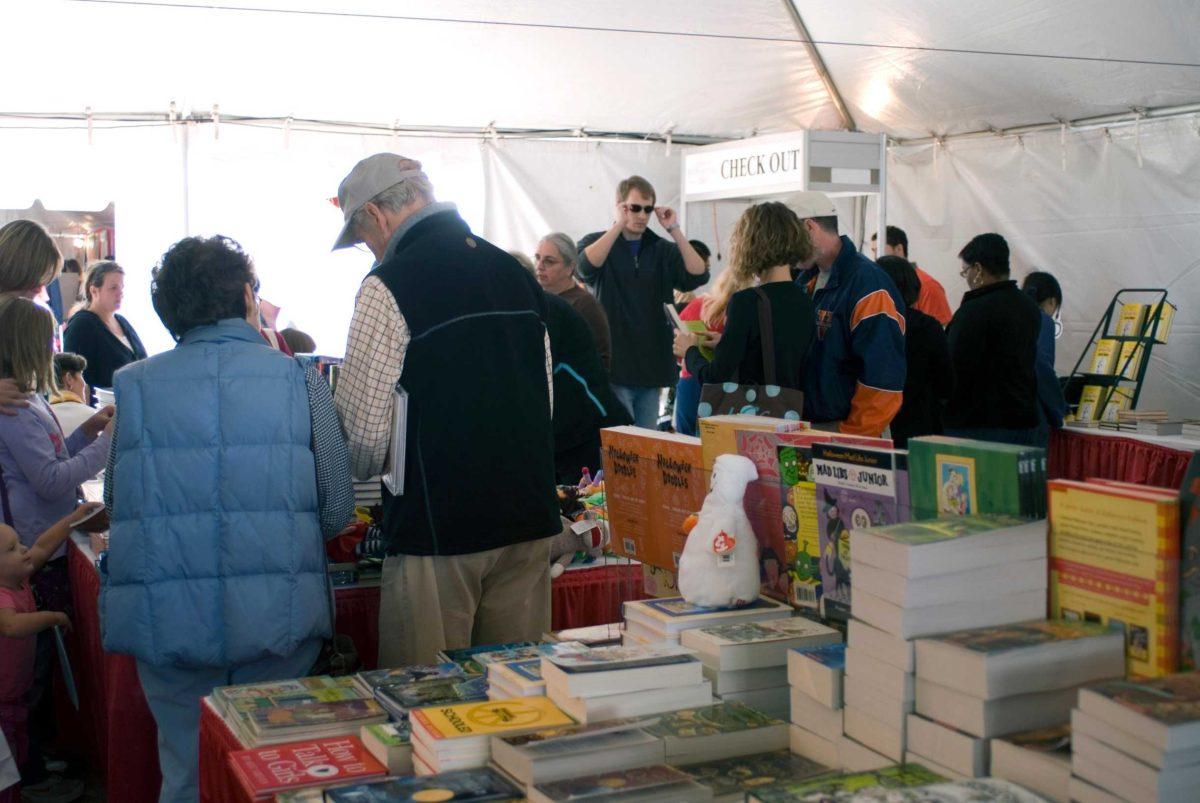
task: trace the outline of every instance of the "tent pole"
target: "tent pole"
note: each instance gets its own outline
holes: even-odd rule
[[[880,160],[879,188],[878,201],[877,242],[877,255],[885,254],[887,219],[887,182],[888,138],[886,134],[879,134]]]
[[[185,122],[182,126],[181,153],[182,177],[182,190],[183,232],[185,237],[190,236],[190,220],[189,151],[189,124]]]
[[[811,36],[793,0],[783,0],[783,4],[790,16],[797,33],[814,67],[841,119],[843,127],[850,131],[858,131],[857,126],[848,108],[813,41]]]

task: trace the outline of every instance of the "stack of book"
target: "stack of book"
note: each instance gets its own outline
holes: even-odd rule
[[[792,752],[809,758],[821,764],[840,769],[847,767],[842,755],[843,727],[843,696],[845,644],[832,644],[815,648],[791,650],[788,655],[788,674],[791,701],[789,739]],[[852,744],[847,749],[847,758],[851,765],[862,766],[851,753],[855,752]]]
[[[361,726],[387,721],[387,712],[357,685],[353,677],[318,676],[292,680],[214,688],[212,703],[244,747],[256,747],[298,741],[358,734]]]
[[[707,705],[712,701],[711,683],[703,677],[702,664],[689,651],[677,646],[659,646],[598,648],[584,652],[546,656],[541,659],[541,675],[545,682],[547,696],[564,711],[582,723],[632,716],[642,716]]]
[[[1032,730],[990,740],[990,774],[994,777],[1012,781],[1057,803],[1066,803],[1070,800],[1071,754],[1071,731],[1069,723],[1052,727]]]
[[[905,758],[907,715],[913,711],[915,695],[914,656],[911,639],[968,628],[1015,622],[1044,616],[1046,601],[1046,552],[1045,521],[1032,522],[1005,516],[964,516],[912,522],[880,528],[856,529],[851,533],[851,562],[858,581],[846,650],[844,732],[848,737],[894,762]]]
[[[396,775],[411,774],[413,770],[411,734],[407,716],[403,721],[399,721],[363,726],[360,732],[360,739],[369,753],[386,768],[388,775]]]
[[[727,624],[758,622],[792,617],[792,610],[789,605],[762,597],[748,605],[734,608],[710,608],[694,605],[679,597],[630,601],[622,604],[625,624],[623,643],[629,645],[667,643],[680,644],[680,634],[685,630]]]
[[[1191,672],[1140,681],[1114,681],[1080,689],[1077,709],[1072,712],[1072,752],[1070,798],[1081,803],[1116,801],[1172,803],[1197,800],[1197,791],[1200,787],[1200,672]]]
[[[980,777],[988,774],[988,738],[1066,723],[1080,684],[1124,676],[1124,640],[1121,632],[1096,623],[1058,620],[1040,620],[976,629],[916,640],[916,714],[908,717],[908,759],[933,765],[951,777]]]
[[[355,480],[353,484],[355,507],[371,509],[382,505],[382,482],[380,477],[376,476],[367,480]]]
[[[445,663],[456,663],[466,674],[485,675],[486,671],[483,665],[478,662],[477,657],[482,654],[492,654],[506,651],[540,646],[535,642],[529,641],[520,641],[500,644],[478,645],[467,647],[446,649],[439,652],[436,657],[437,661]]]
[[[914,519],[930,519],[942,516],[964,516],[991,514],[1036,519],[1046,517],[1046,462],[1045,449],[940,436],[924,436],[908,440],[908,471],[911,513]]]
[[[561,780],[599,772],[610,772],[663,763],[665,759],[664,742],[641,729],[659,721],[656,717],[635,717],[582,725],[572,725],[544,729],[525,734],[494,736],[491,741],[492,763],[526,790],[537,784]]]
[[[712,790],[697,783],[687,774],[679,769],[661,764],[594,774],[534,785],[527,798],[532,803],[562,803],[582,801],[608,801],[614,803],[625,801],[641,803],[689,803],[712,800]]]
[[[1050,616],[1119,623],[1125,628],[1127,645],[1127,673],[1152,678],[1178,671],[1180,655],[1180,503],[1178,490],[1143,486],[1106,480],[1073,481],[1057,480],[1049,482]]]
[[[461,769],[483,768],[490,758],[490,737],[498,735],[512,735],[572,724],[572,720],[546,697],[527,697],[514,700],[486,701],[418,709],[410,713],[409,719],[412,737],[414,769],[419,776]]]
[[[1180,434],[1186,439],[1195,440],[1200,440],[1200,420],[1186,420],[1182,422]]]
[[[325,791],[323,800],[327,803],[400,803],[422,801],[454,801],[458,803],[497,803],[505,801],[519,801],[524,799],[522,792],[500,773],[488,768],[455,771],[425,776],[393,778],[372,783],[334,787]]]
[[[247,800],[256,801],[271,801],[281,792],[331,784],[365,780],[384,776],[388,770],[368,752],[361,741],[354,735],[335,738],[291,743],[270,747],[233,751],[226,759]]]
[[[758,622],[750,622],[684,630],[681,639],[683,646],[694,650],[703,664],[703,674],[712,684],[714,693],[723,700],[744,703],[772,716],[787,719],[791,709],[788,678],[788,651],[794,648],[815,647],[841,643],[841,635],[834,629],[802,617]]]
[[[743,803],[746,794],[783,784],[799,782],[832,773],[831,768],[786,750],[782,750],[718,760],[679,767],[698,783],[709,788],[712,792],[714,803]]]
[[[982,803],[986,801],[1009,803],[1045,803],[1044,799],[1008,781],[992,778],[931,783],[897,790],[890,778],[882,778],[873,786],[869,776],[849,775],[816,780],[793,786],[773,787],[746,796],[747,803],[826,803],[831,800],[840,803],[879,803],[883,801],[919,801],[923,803]],[[904,766],[921,769],[920,765],[910,764]]]
[[[930,798],[910,796],[905,793],[912,789],[947,780],[922,766],[914,764],[900,764],[848,773],[822,776],[812,779],[770,786],[762,790],[754,790],[746,795],[747,803],[796,803],[800,801],[849,801],[857,793],[875,794],[874,800],[930,800]],[[947,798],[931,798],[940,802]]]
[[[431,678],[410,683],[381,684],[374,691],[375,699],[395,721],[404,721],[411,709],[487,699],[488,684],[485,677],[472,675],[465,675],[458,677]]]
[[[788,723],[738,703],[728,702],[672,712],[659,718],[658,722],[645,728],[646,732],[663,742],[666,763],[677,766],[729,758],[782,749],[788,746]]]
[[[543,634],[543,642],[552,643],[571,641],[581,643],[588,647],[619,646],[621,642],[622,628],[620,622],[560,630]]]
[[[504,663],[492,663],[487,666],[487,695],[489,699],[504,699],[527,696],[545,696],[545,683],[541,676],[541,658],[535,658]]]

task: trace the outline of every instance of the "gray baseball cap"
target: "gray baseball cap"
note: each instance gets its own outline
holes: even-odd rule
[[[379,153],[360,160],[338,186],[337,206],[343,211],[344,224],[332,250],[337,250],[355,245],[360,240],[353,230],[352,221],[354,214],[373,198],[402,180],[423,174],[420,162],[392,153]]]
[[[801,220],[805,219],[830,216],[837,216],[837,210],[832,200],[824,193],[816,191],[804,191],[790,194],[784,198],[784,202]]]

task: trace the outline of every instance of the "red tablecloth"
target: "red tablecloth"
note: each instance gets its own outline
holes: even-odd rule
[[[1133,438],[1064,428],[1052,432],[1048,453],[1048,478],[1083,480],[1091,477],[1178,489],[1194,450],[1183,448],[1174,448]]]
[[[552,630],[560,630],[621,621],[621,605],[622,601],[646,599],[650,595],[645,592],[641,563],[623,563],[592,568],[567,571],[552,582]]]
[[[228,765],[226,758],[231,752],[242,749],[241,743],[206,699],[202,705],[199,734],[200,763],[198,773],[200,803],[225,803],[242,799],[241,789]]]

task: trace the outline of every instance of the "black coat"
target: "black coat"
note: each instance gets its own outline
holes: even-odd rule
[[[946,408],[944,424],[947,429],[997,428],[1018,430],[1035,428],[1038,423],[1038,400],[1036,376],[1037,342],[1042,313],[1031,297],[1019,289],[1015,281],[1005,280],[967,292],[947,329],[955,377],[955,389]]]
[[[905,314],[906,326],[905,341],[907,370],[901,409],[890,424],[891,434],[897,448],[905,448],[910,437],[943,434],[942,406],[950,397],[954,387],[954,373],[946,334],[940,323],[929,315],[909,307]]]
[[[84,378],[89,387],[111,388],[113,384],[113,374],[125,365],[147,358],[147,353],[134,328],[124,317],[118,314],[115,317],[132,346],[128,348],[111,332],[100,317],[89,310],[84,309],[77,312],[69,321],[64,334],[64,351],[82,355],[87,361]]]

